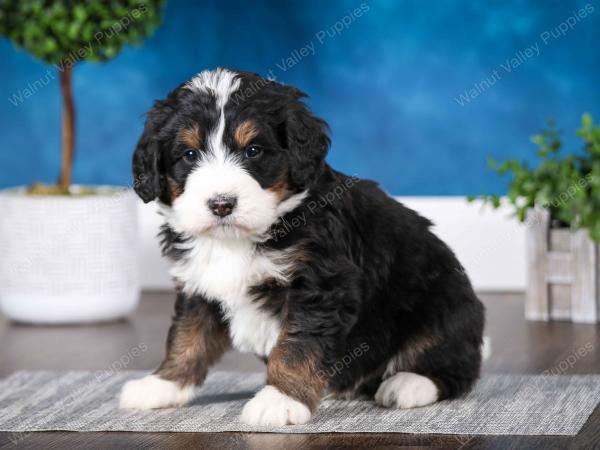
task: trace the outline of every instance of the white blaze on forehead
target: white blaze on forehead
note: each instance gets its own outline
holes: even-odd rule
[[[219,122],[211,132],[208,139],[209,148],[207,149],[212,156],[219,162],[224,163],[227,158],[227,153],[223,141],[223,137],[225,129],[225,124],[224,109],[230,97],[240,87],[240,80],[237,73],[224,69],[219,68],[211,71],[204,71],[200,73],[187,83],[187,88],[193,91],[204,92],[215,96],[216,102],[216,106],[219,111]]]
[[[214,70],[201,72],[186,84],[187,88],[193,91],[212,93],[216,97],[217,107],[222,110],[227,102],[231,94],[239,88],[240,84],[240,80],[237,73],[225,69],[219,68]]]

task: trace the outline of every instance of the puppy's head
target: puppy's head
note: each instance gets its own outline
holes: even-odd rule
[[[313,182],[320,176],[329,144],[325,122],[313,116],[301,100],[305,95],[297,89],[247,73],[238,73],[223,69],[202,72],[170,93],[165,100],[157,101],[148,114],[144,130],[133,156],[134,189],[146,203],[157,198],[167,207],[168,220],[177,231],[190,235],[208,235],[218,237],[239,237],[262,238],[275,221],[300,203]]]

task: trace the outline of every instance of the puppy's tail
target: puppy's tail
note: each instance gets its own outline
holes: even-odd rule
[[[491,344],[491,340],[490,336],[484,336],[482,346],[481,345],[482,360],[485,361],[489,359],[492,353]]]

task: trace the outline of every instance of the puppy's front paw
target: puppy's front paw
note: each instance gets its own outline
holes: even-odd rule
[[[125,383],[121,391],[119,408],[146,409],[165,408],[183,405],[193,398],[194,392],[194,386],[187,386],[182,388],[175,382],[162,379],[155,375],[150,375],[141,379],[135,380],[131,380]]]
[[[255,395],[253,399],[247,402],[243,409],[241,416],[241,421],[246,424],[253,425],[283,426],[289,424],[303,424],[308,422],[311,417],[311,413],[308,407],[302,403],[282,393],[274,386],[267,385]]]
[[[375,395],[375,400],[380,406],[403,408],[413,408],[428,405],[438,400],[438,388],[429,378],[414,373],[406,372],[399,372],[382,382]]]

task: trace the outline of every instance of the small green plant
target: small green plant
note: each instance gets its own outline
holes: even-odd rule
[[[139,43],[145,37],[151,34],[160,21],[160,12],[164,0],[113,0],[109,1],[97,0],[76,1],[68,0],[0,0],[0,34],[9,38],[14,44],[54,67],[58,71],[62,98],[62,156],[60,174],[57,187],[38,185],[37,192],[47,194],[69,194],[75,145],[75,109],[72,91],[72,70],[77,63],[84,60],[100,62],[108,60],[116,56],[125,44]]]
[[[582,118],[582,125],[576,134],[583,140],[584,146],[583,152],[562,154],[562,143],[560,135],[555,128],[553,122],[549,121],[547,129],[530,138],[536,146],[539,163],[536,167],[531,168],[517,160],[510,160],[500,163],[490,158],[489,164],[491,168],[501,175],[510,174],[511,178],[507,195],[509,203],[514,207],[516,215],[520,221],[525,222],[529,210],[535,207],[548,208],[553,226],[571,227],[573,229],[583,228],[588,230],[592,239],[600,244],[600,126],[594,124],[592,117],[585,113]],[[501,199],[496,195],[484,195],[477,197],[495,208],[500,207]],[[477,199],[471,196],[470,201]]]

